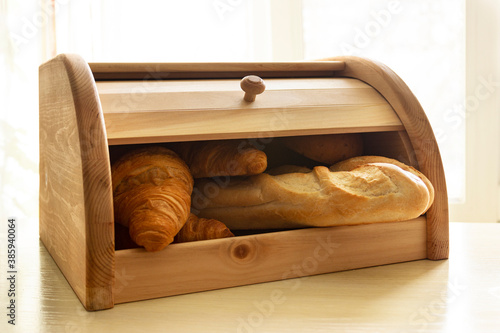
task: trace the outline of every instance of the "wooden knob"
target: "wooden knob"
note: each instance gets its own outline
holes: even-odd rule
[[[265,89],[265,84],[262,78],[259,77],[255,75],[251,75],[244,77],[241,81],[240,86],[245,93],[244,97],[244,101],[251,102],[255,101],[256,95],[261,94]]]

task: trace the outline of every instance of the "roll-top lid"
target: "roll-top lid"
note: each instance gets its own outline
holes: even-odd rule
[[[104,115],[109,143],[113,144],[241,138],[355,132],[366,132],[403,129],[401,122],[385,99],[372,87],[356,79],[331,77],[325,78],[265,78],[265,91],[258,95],[253,103],[244,100],[245,93],[240,86],[240,79],[144,80],[96,81]]]

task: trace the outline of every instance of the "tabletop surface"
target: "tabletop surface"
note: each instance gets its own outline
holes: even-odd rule
[[[0,332],[246,332],[488,332],[500,332],[500,225],[483,223],[450,223],[450,259],[439,261],[423,260],[314,276],[190,294],[116,305],[113,309],[94,312],[86,312],[69,285],[42,244],[32,235],[18,242],[18,264],[15,285],[15,326],[8,323],[9,301],[8,291],[11,286],[5,263],[1,267],[7,277],[0,280],[2,318],[0,324]],[[2,248],[3,262],[7,256],[7,250]]]

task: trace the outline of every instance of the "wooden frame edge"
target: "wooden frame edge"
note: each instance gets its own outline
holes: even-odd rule
[[[71,89],[71,96],[64,96],[48,105],[52,108],[58,108],[58,103],[70,101],[74,104],[69,109],[75,112],[77,128],[74,129],[78,137],[83,189],[84,230],[84,235],[79,235],[74,237],[82,237],[85,248],[84,286],[71,286],[76,290],[84,290],[80,293],[76,293],[87,310],[98,310],[114,307],[114,302],[112,290],[114,281],[114,241],[112,189],[109,153],[103,115],[94,79],[88,65],[80,56],[71,54],[61,54],[39,67],[48,66],[52,72],[61,72],[54,77],[64,77],[64,83]],[[55,251],[64,251],[62,244],[52,246],[61,246]],[[70,212],[74,207],[66,207],[66,212]],[[80,166],[79,162],[74,165],[77,170]],[[73,274],[67,271],[63,274]],[[60,221],[65,221],[63,216]],[[56,178],[50,181],[58,181]]]
[[[147,253],[141,248],[116,251],[116,266],[121,275],[115,286],[115,298],[117,304],[122,303],[210,290],[247,285],[265,282],[286,280],[294,278],[424,259],[426,258],[426,237],[425,216],[405,221],[291,230],[187,243],[172,244],[162,251],[155,253]],[[293,285],[297,282],[291,281],[287,285]]]
[[[96,80],[153,80],[176,79],[203,79],[226,78],[241,78],[247,75],[257,75],[264,78],[279,77],[331,77],[335,71],[344,70],[345,64],[341,61],[334,61],[319,63],[316,61],[298,61],[294,62],[209,62],[205,63],[201,62],[182,63],[184,62],[160,63],[88,63]]]
[[[413,152],[421,170],[429,179],[435,188],[435,198],[434,203],[427,212],[427,258],[433,260],[447,259],[449,255],[449,223],[448,200],[444,171],[438,146],[432,128],[424,111],[417,99],[406,84],[397,74],[384,64],[364,58],[349,56],[343,56],[324,59],[330,61],[345,61],[345,70],[335,72],[335,76],[356,78],[370,85],[375,89],[387,100],[401,120],[404,126],[413,146]]]

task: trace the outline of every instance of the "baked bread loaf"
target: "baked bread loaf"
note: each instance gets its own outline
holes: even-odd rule
[[[265,153],[255,148],[245,141],[235,140],[216,140],[212,141],[183,142],[174,144],[170,147],[187,163],[194,178],[225,176],[254,175],[264,172],[267,167],[267,157]]]
[[[290,173],[308,173],[312,171],[312,169],[302,166],[290,165],[286,164],[288,165],[284,165],[276,167],[266,171],[267,174],[272,175],[278,175]]]
[[[404,170],[412,173],[420,178],[424,182],[428,189],[430,198],[428,207],[424,210],[427,211],[430,207],[434,200],[434,188],[432,184],[426,176],[416,169],[401,162],[397,160],[381,156],[374,156],[369,155],[365,156],[359,156],[348,159],[337,163],[331,166],[329,169],[334,172],[341,171],[351,171],[359,166],[367,164],[380,163],[386,163],[393,164],[399,167]]]
[[[135,243],[143,247],[148,251],[159,251],[172,242],[174,237],[186,222],[190,214],[191,196],[193,185],[193,179],[186,164],[172,151],[162,147],[151,146],[130,152],[122,157],[112,165],[112,177],[115,221],[129,228],[130,236]]]
[[[196,241],[231,237],[235,236],[222,222],[212,219],[198,218],[195,214],[190,214],[189,218],[185,224],[174,238],[174,242],[178,243]]]
[[[192,202],[198,216],[220,220],[232,230],[247,229],[278,229],[314,226],[319,227],[407,220],[420,216],[429,206],[430,196],[428,188],[422,179],[396,165],[388,163],[368,163],[346,171],[331,172],[327,167],[318,166],[308,173],[293,173],[277,175],[262,174],[246,178],[234,179],[220,187],[208,179],[196,183]]]
[[[337,134],[315,135],[303,136],[285,137],[280,139],[288,148],[315,161],[329,165],[356,156],[363,155],[363,142],[362,135],[358,133],[347,133],[345,134]]]

